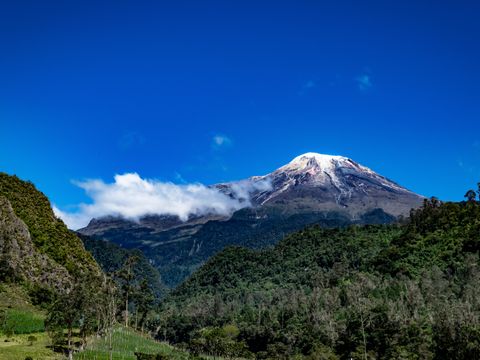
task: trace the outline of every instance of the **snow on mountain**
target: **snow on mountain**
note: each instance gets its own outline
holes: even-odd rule
[[[407,215],[410,208],[418,206],[423,198],[368,168],[346,157],[333,155],[327,155],[310,152],[296,157],[289,163],[266,175],[252,177],[247,180],[255,184],[270,184],[270,187],[258,187],[258,191],[252,192],[251,201],[254,206],[283,206],[288,207],[288,203],[294,204],[295,212],[300,209],[325,211],[343,209],[350,213],[358,213],[375,208],[381,208],[394,215]],[[216,185],[228,194],[236,183]]]

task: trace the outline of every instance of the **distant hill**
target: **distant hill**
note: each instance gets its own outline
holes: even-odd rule
[[[400,217],[408,216],[411,209],[419,206],[424,198],[348,158],[312,153],[308,153],[295,158],[288,164],[267,175],[252,177],[242,181],[213,185],[231,197],[240,197],[246,192],[241,189],[255,189],[250,194],[238,199],[250,205],[228,217],[216,215],[194,216],[184,223],[174,216],[162,215],[148,215],[136,222],[114,217],[93,219],[87,227],[79,230],[81,234],[92,235],[120,244],[123,248],[139,248],[160,272],[166,284],[172,288],[181,282],[210,257],[230,245],[238,245],[253,248],[261,248],[275,244],[287,234],[313,224],[329,227],[345,226],[351,224],[382,224],[395,222]]]

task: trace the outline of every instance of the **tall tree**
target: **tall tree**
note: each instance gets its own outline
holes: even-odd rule
[[[154,295],[152,290],[149,285],[147,280],[143,279],[140,283],[136,289],[135,294],[135,300],[137,312],[140,314],[140,320],[138,326],[143,332],[143,329],[148,313],[152,308],[154,304]]]
[[[135,275],[133,269],[135,265],[139,260],[139,257],[136,255],[132,255],[127,258],[123,266],[117,273],[118,278],[121,279],[122,285],[122,292],[124,300],[125,308],[124,312],[125,322],[125,326],[128,327],[129,325],[129,305],[130,297],[134,289],[134,285]]]
[[[109,355],[109,360],[113,360],[113,333],[116,322],[117,302],[118,290],[113,280],[105,275],[104,274],[103,282],[102,286],[104,295],[101,300],[101,310],[100,314],[101,318],[100,325],[103,331],[106,335],[108,341]]]
[[[73,348],[72,343],[73,329],[78,326],[82,330],[84,339],[95,327],[95,320],[97,316],[95,304],[97,301],[97,293],[91,283],[96,279],[85,279],[77,278],[70,289],[64,293],[59,295],[50,308],[45,322],[47,330],[55,343],[62,343],[64,340],[64,329],[67,329],[67,351],[69,359],[73,359]]]
[[[476,192],[474,190],[470,189],[471,190],[468,190],[464,196],[467,200],[467,201],[472,202],[474,202],[476,198]]]

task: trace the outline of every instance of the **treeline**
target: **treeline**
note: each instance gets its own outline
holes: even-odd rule
[[[113,332],[117,324],[122,324],[126,327],[132,327],[143,332],[149,313],[155,305],[155,296],[146,279],[138,276],[134,270],[140,258],[135,255],[130,255],[125,261],[122,267],[114,272],[97,277],[77,277],[71,287],[60,293],[46,293],[39,288],[42,302],[47,311],[45,325],[55,350],[67,354],[71,358],[73,352],[85,349],[89,335],[96,335],[104,337],[110,340],[110,354],[113,350],[111,341]],[[32,296],[34,304],[38,301],[38,297]],[[81,339],[74,342],[75,335]]]
[[[174,342],[194,351],[208,343],[221,344],[227,341],[237,343],[230,348],[220,346],[218,351],[210,345],[210,354],[271,359],[480,359],[480,273],[479,260],[480,238],[480,204],[469,191],[467,201],[459,203],[443,203],[434,198],[426,199],[422,208],[412,211],[410,219],[401,225],[353,226],[343,229],[325,229],[315,226],[288,236],[271,250],[256,251],[240,248],[229,248],[213,258],[167,298],[161,305],[158,320],[158,338]],[[227,337],[222,331],[226,326],[237,330],[234,336]]]

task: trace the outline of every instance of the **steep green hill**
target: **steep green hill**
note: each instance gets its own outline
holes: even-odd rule
[[[62,287],[72,278],[80,275],[89,276],[99,275],[101,271],[91,254],[86,251],[81,241],[75,234],[68,230],[64,223],[54,215],[49,200],[44,194],[37,190],[31,182],[24,181],[15,176],[0,173],[0,261],[3,265],[1,271],[1,280],[19,280],[40,285]]]
[[[202,327],[214,328],[234,323],[239,329],[239,337],[258,358],[284,359],[294,357],[316,359],[352,358],[357,359],[474,359],[480,357],[480,269],[478,252],[480,248],[480,205],[475,202],[443,204],[434,199],[425,203],[422,209],[413,212],[410,220],[403,225],[354,226],[342,229],[324,229],[314,226],[288,236],[272,249],[257,251],[235,247],[227,249],[210,260],[165,300],[160,315],[164,324],[158,335],[174,342],[185,342],[193,345],[201,339]]]

